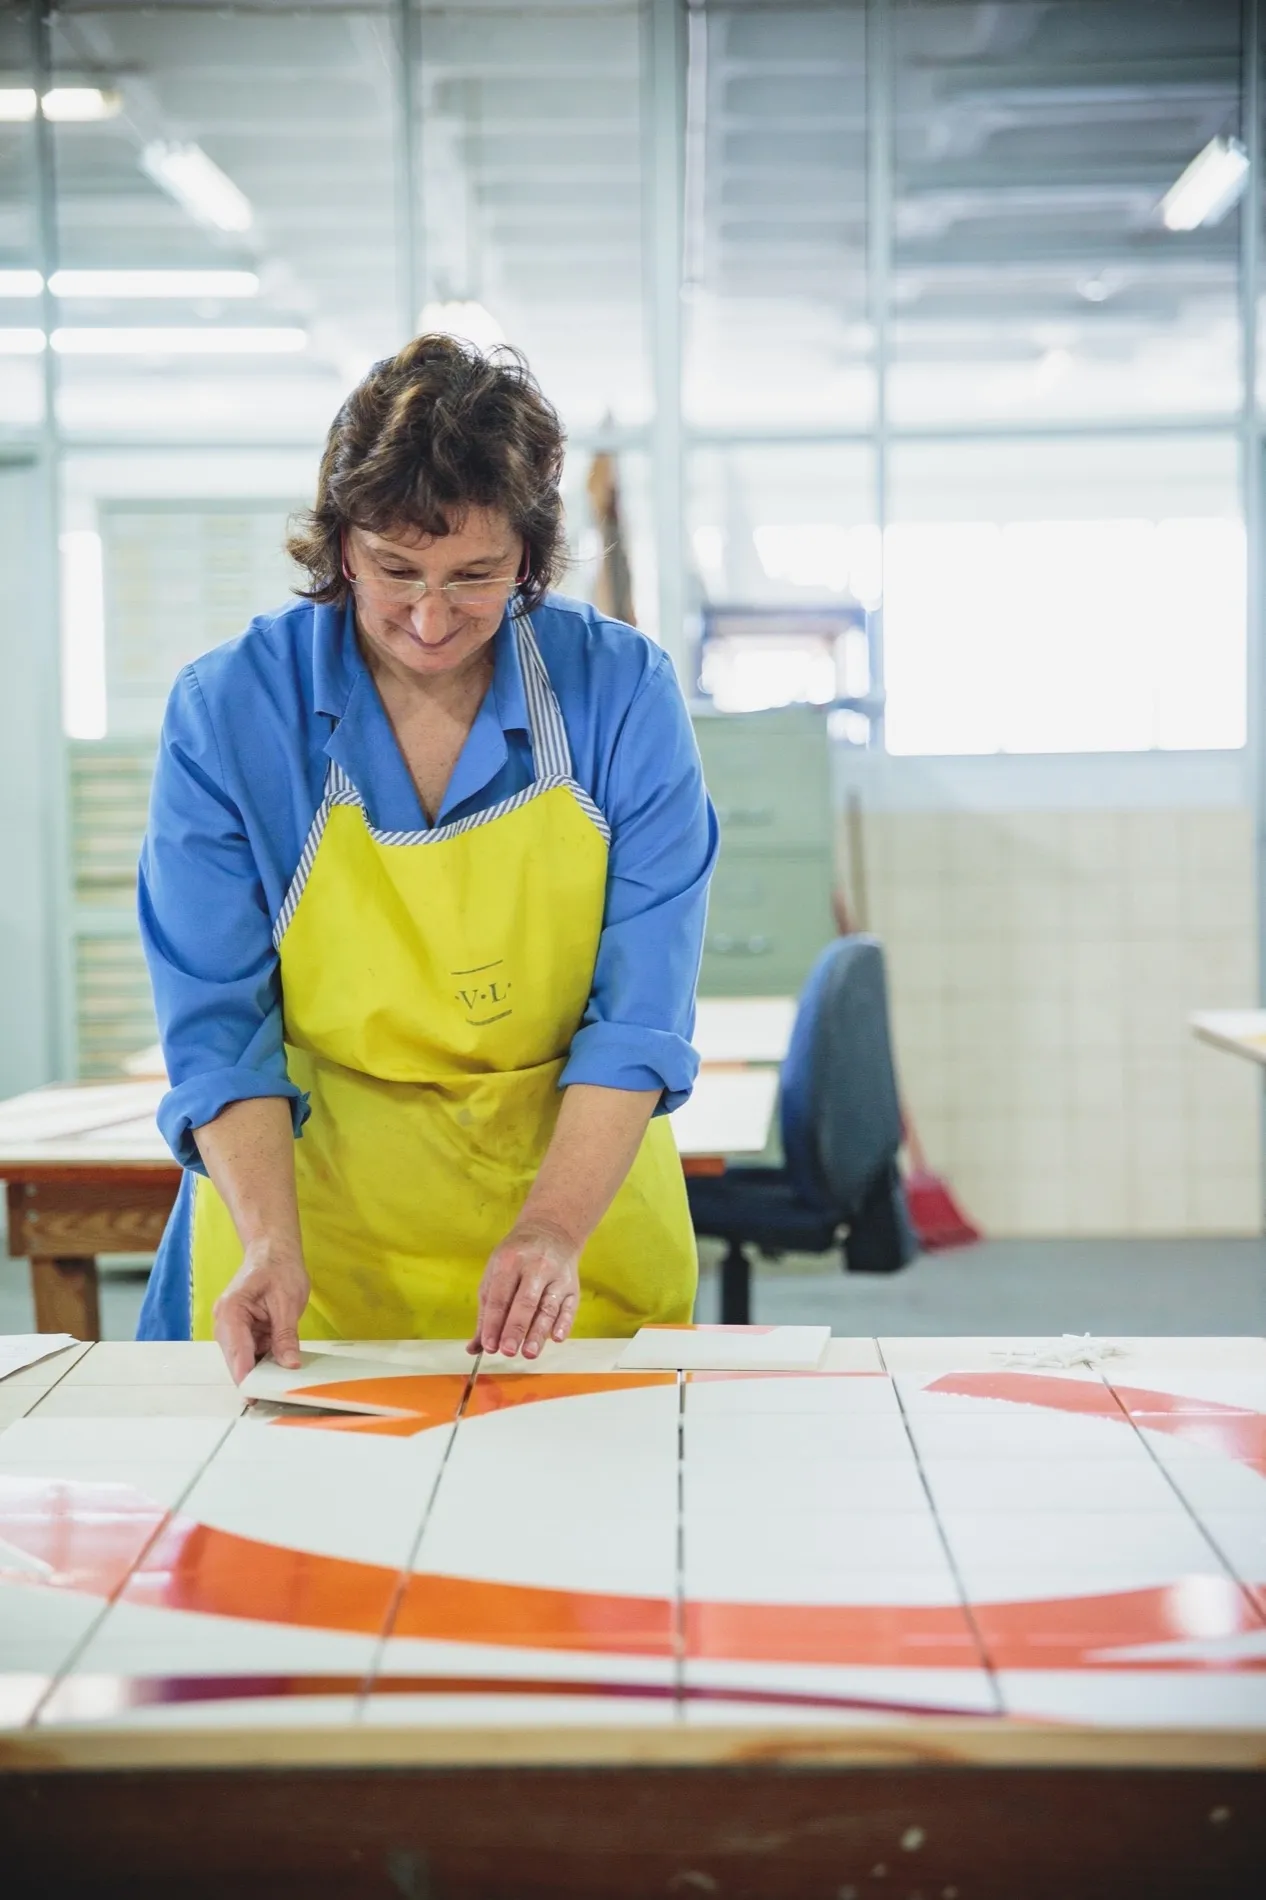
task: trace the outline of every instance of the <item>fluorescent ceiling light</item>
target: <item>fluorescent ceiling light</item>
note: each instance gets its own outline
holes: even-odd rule
[[[17,123],[26,122],[34,119],[36,104],[36,93],[34,88],[0,88],[0,122]]]
[[[236,185],[198,145],[153,141],[144,147],[140,161],[143,171],[197,221],[223,231],[240,232],[248,230],[253,223],[253,212],[249,201]]]
[[[259,292],[259,279],[253,272],[240,270],[158,269],[65,269],[55,272],[50,282],[53,293],[62,298],[194,298],[237,299],[254,297]],[[5,274],[0,273],[0,288]]]
[[[45,337],[43,331],[37,328],[0,328],[0,355],[38,355],[45,349]]]
[[[142,328],[108,327],[65,327],[54,330],[52,338],[53,349],[62,354],[99,355],[293,354],[306,349],[307,333],[298,327],[217,327],[209,326],[193,328],[155,326]]]
[[[497,320],[481,303],[471,300],[442,301],[432,300],[425,305],[419,316],[419,334],[446,334],[471,343],[481,350],[506,342],[505,333]]]
[[[37,269],[1,269],[0,274],[0,298],[33,298],[39,296],[43,288],[43,276]]]
[[[46,92],[42,99],[43,116],[51,121],[64,123],[97,121],[116,116],[120,109],[120,98],[118,93],[95,87],[58,87]],[[35,116],[37,95],[33,88],[0,88],[0,122],[30,122]]]
[[[1245,188],[1249,167],[1246,150],[1238,139],[1218,137],[1210,141],[1183,171],[1161,200],[1160,208],[1164,226],[1173,231],[1190,231],[1202,225],[1218,223],[1238,200]]]
[[[65,123],[98,121],[116,116],[120,108],[120,99],[117,93],[94,87],[56,87],[42,95],[43,116],[51,121]]]

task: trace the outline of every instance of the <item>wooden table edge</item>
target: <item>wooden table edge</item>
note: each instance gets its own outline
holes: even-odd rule
[[[1266,1730],[1104,1728],[1037,1723],[1016,1718],[984,1717],[967,1721],[924,1721],[847,1731],[834,1726],[640,1729],[634,1726],[499,1728],[334,1725],[148,1730],[104,1724],[12,1732],[0,1738],[0,1772],[38,1774],[83,1771],[275,1767],[311,1768],[440,1766],[458,1768],[535,1766],[637,1768],[672,1766],[804,1768],[1080,1768],[1266,1771]]]

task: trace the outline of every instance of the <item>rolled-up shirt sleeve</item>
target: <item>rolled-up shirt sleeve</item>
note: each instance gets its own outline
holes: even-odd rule
[[[268,904],[241,814],[227,792],[214,730],[192,667],[178,677],[165,716],[139,870],[138,901],[140,929],[153,989],[162,1045],[171,1086],[158,1111],[159,1128],[180,1164],[204,1172],[192,1132],[237,1100],[278,1095],[290,1101],[296,1135],[307,1113],[306,1099],[288,1078],[284,1051],[279,963],[272,941]]]
[[[580,1082],[629,1090],[663,1089],[659,1112],[670,1112],[688,1098],[699,1066],[692,1042],[697,982],[705,930],[707,889],[717,852],[717,824],[705,787],[692,726],[670,662],[661,654],[633,699],[616,740],[604,807],[611,834],[604,918],[589,1004],[560,1079],[560,1088]]]

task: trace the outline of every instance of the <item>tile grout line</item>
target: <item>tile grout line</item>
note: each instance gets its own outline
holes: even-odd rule
[[[150,1552],[180,1512],[185,1502],[204,1475],[245,1413],[245,1403],[243,1410],[227,1423],[211,1451],[183,1487],[171,1505],[164,1510],[159,1522],[114,1590],[110,1594],[81,1637],[74,1643],[58,1668],[51,1674],[48,1685],[33,1707],[24,1726],[30,1728],[35,1727],[45,1707],[73,1670],[75,1664],[98,1633]]]
[[[960,1606],[976,1643],[979,1665],[987,1677],[996,1715],[1005,1716],[1007,1712],[998,1680],[998,1674],[978,1624],[974,1609],[947,1534],[940,1518],[896,1376],[887,1365],[880,1340],[876,1336],[874,1344],[880,1363],[890,1380],[925,1497],[960,1600]]]
[[[683,1369],[677,1369],[678,1395],[676,1482],[676,1532],[673,1622],[675,1720],[679,1723],[685,1718],[685,1615],[685,1562],[684,1477],[686,1402],[686,1375]]]
[[[1109,1378],[1101,1374],[1109,1393],[1150,1460],[1160,1473],[1186,1515],[1195,1526],[1203,1540],[1247,1604],[1253,1617],[1261,1624],[1266,1625],[1266,1613],[1256,1600],[1253,1589],[1240,1575],[1238,1569],[1227,1557],[1211,1531],[1207,1527],[1193,1505],[1184,1494],[1164,1461],[1160,1459],[1134,1417],[1125,1406]]]
[[[475,1358],[449,1430],[448,1439],[424,1506],[420,1523],[399,1572],[396,1586],[374,1646],[367,1669],[358,1688],[352,1718],[353,1722],[362,1720],[381,1668],[386,1645],[391,1638],[402,1600],[438,1497],[439,1490],[456,1441],[457,1433],[481,1370],[483,1354],[482,1350]]]
[[[88,1350],[79,1354],[66,1365],[54,1380],[35,1399],[30,1407],[20,1416],[29,1418],[52,1392],[67,1378],[70,1372],[86,1361],[95,1347],[100,1341],[87,1342]]]

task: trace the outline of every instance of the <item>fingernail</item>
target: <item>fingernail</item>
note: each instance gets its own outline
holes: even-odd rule
[[[539,1351],[539,1346],[534,1342],[529,1342],[524,1348],[524,1355],[528,1357],[536,1357]]]

